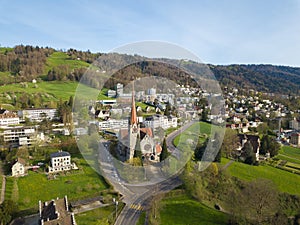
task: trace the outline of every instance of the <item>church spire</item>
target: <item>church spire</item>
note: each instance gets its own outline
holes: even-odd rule
[[[137,115],[135,103],[135,99],[134,97],[135,93],[134,90],[134,80],[133,82],[132,89],[133,87],[132,94],[132,101],[131,112],[130,125],[137,124],[138,124]]]

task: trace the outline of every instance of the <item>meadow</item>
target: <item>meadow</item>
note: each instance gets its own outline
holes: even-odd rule
[[[13,97],[15,96],[18,98],[25,94],[23,93],[29,94],[33,99],[36,96],[42,96],[43,102],[57,102],[61,100],[66,101],[71,97],[75,95],[76,91],[80,92],[80,97],[90,98],[92,95],[95,99],[111,99],[106,96],[107,88],[100,91],[94,88],[92,88],[74,81],[53,81],[49,82],[41,81],[35,84],[29,82],[24,85],[19,83],[15,84],[4,85],[0,86],[0,101],[4,106],[6,108],[10,107],[10,109],[14,109],[13,102]]]
[[[254,166],[239,162],[233,162],[227,169],[231,175],[236,177],[242,180],[250,181],[254,179],[261,178],[272,180],[277,187],[278,187],[279,191],[286,192],[292,194],[300,195],[300,176],[296,174],[277,168],[271,166],[266,164],[264,165]]]
[[[90,66],[90,64],[86,62],[79,60],[72,60],[66,53],[62,52],[53,52],[47,59],[45,71],[45,73],[46,75],[48,71],[53,68],[62,65],[67,65],[72,70],[77,68],[88,67]]]
[[[194,225],[207,225],[226,224],[228,220],[228,216],[224,213],[210,208],[197,201],[192,199],[186,195],[180,195],[175,197],[163,199],[160,203],[160,224],[167,225],[187,225],[185,224]]]
[[[211,124],[204,122],[197,122],[192,125],[178,136],[174,138],[173,142],[176,147],[179,143],[179,142],[183,142],[188,139],[198,140],[197,139],[199,136],[202,141],[204,141],[208,135],[211,133]]]
[[[115,219],[115,207],[114,205],[110,205],[108,206],[99,208],[85,212],[78,214],[75,215],[76,221],[78,225],[104,225],[113,224],[113,223]],[[118,214],[120,213],[124,206],[124,203],[120,202],[118,206]]]

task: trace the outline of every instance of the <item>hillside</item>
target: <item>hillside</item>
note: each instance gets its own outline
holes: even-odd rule
[[[101,57],[101,64],[106,66],[100,67],[101,71],[118,68],[119,64],[120,55],[115,53],[104,54],[79,51],[74,49],[70,49],[65,52],[60,51],[47,47],[46,48],[20,45],[13,48],[0,48],[0,85],[30,81],[33,79],[41,79],[45,81],[79,81],[86,70],[100,55]],[[222,86],[235,87],[247,89],[252,89],[263,92],[283,94],[299,95],[300,79],[300,68],[284,66],[264,65],[208,65],[215,76]],[[167,63],[159,63],[140,56],[141,62],[128,66],[120,71],[117,71],[113,78],[106,83],[106,87],[111,88],[118,82],[126,83],[133,79],[145,76],[161,76],[175,81],[181,84],[188,84],[193,85],[193,81],[190,75],[183,71]],[[184,64],[192,71],[196,71],[200,69],[201,64],[190,61],[176,61]],[[99,74],[96,76],[90,76],[85,83],[89,84],[94,87],[99,87],[97,76],[103,76]],[[121,57],[129,62],[132,56],[127,55]]]

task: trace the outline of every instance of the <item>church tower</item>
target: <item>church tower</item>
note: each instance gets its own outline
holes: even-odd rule
[[[134,94],[135,96],[134,89],[134,83],[133,86],[132,97],[131,114],[129,120],[128,136],[129,138],[129,151],[127,151],[127,159],[132,159],[134,155],[135,150],[137,141],[137,138],[139,138],[140,128],[138,121],[135,103],[135,99]]]

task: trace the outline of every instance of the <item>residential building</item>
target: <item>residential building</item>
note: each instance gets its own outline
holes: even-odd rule
[[[77,169],[76,165],[75,164],[71,164],[71,156],[69,152],[63,151],[59,151],[51,154],[50,155],[50,160],[51,166],[49,166],[49,173],[55,173],[63,171],[68,171],[72,169]]]
[[[23,119],[27,118],[31,121],[36,122],[40,122],[44,120],[44,119],[53,120],[55,117],[56,119],[57,110],[53,108],[34,108],[30,109],[27,109],[21,110],[18,112],[19,116],[23,118]]]
[[[113,98],[115,98],[116,97],[116,93],[118,93],[114,90],[108,90],[107,92],[107,96]]]
[[[110,119],[106,121],[97,122],[99,129],[99,130],[112,129],[116,129],[127,128],[128,126],[128,120],[124,119],[117,120],[115,119]]]
[[[300,119],[295,118],[289,122],[289,127],[292,129],[296,130],[300,130]]]
[[[167,129],[171,127],[177,127],[177,117],[171,116],[166,116],[158,114],[156,114],[146,118],[144,122],[144,124],[148,127],[153,128],[151,129],[156,129],[160,127],[164,129]]]
[[[290,144],[295,145],[298,147],[300,147],[300,133],[292,133],[291,135]]]
[[[116,88],[116,93],[118,96],[123,95],[123,84],[119,83],[117,83]]]
[[[107,119],[111,116],[110,115],[109,111],[100,110],[96,110],[95,114],[95,118],[106,119]]]
[[[14,125],[18,125],[20,122],[18,115],[15,113],[7,111],[3,112],[5,113],[0,113],[0,127]]]
[[[72,214],[69,208],[69,204],[67,196],[63,197],[65,198],[60,199],[58,198],[54,200],[48,201],[43,203],[39,200],[39,220],[41,225],[56,225],[60,224],[65,225],[77,225],[74,214],[73,212]]]
[[[239,136],[240,142],[240,146],[237,150],[238,157],[239,156],[243,156],[243,150],[245,143],[249,141],[251,144],[253,148],[253,151],[255,155],[256,161],[259,161],[259,157],[260,141],[259,136],[255,135],[251,135],[241,134]]]
[[[3,137],[4,142],[14,145],[25,146],[29,146],[35,143],[36,139],[36,132],[35,127],[28,127],[20,126],[17,126],[13,127],[7,127],[3,128],[3,130],[1,134]]]
[[[13,165],[11,169],[12,173],[13,178],[14,177],[23,176],[25,175],[25,167],[26,163],[24,159],[18,158],[18,159]]]

